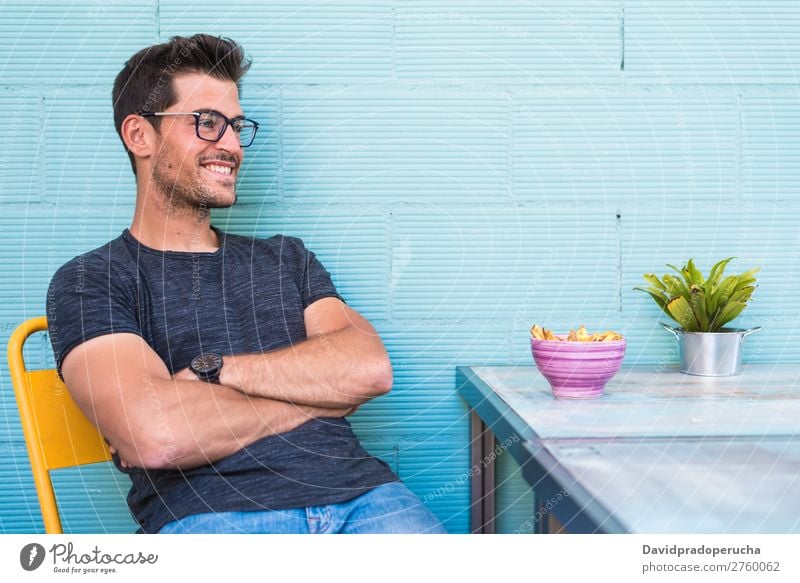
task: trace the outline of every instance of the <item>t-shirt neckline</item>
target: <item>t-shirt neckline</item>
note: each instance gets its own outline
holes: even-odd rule
[[[124,229],[122,234],[125,240],[137,247],[139,250],[158,255],[179,258],[190,258],[203,257],[214,258],[222,255],[225,241],[225,233],[214,226],[210,224],[210,228],[217,233],[219,241],[219,248],[212,252],[181,251],[169,250],[161,250],[150,247],[142,243],[132,235],[129,228]]]

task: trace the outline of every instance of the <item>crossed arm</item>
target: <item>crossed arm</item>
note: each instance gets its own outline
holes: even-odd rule
[[[149,468],[191,468],[221,459],[267,435],[289,431],[315,417],[347,415],[358,405],[389,390],[391,386],[391,366],[380,339],[368,322],[338,299],[325,298],[309,306],[304,313],[308,340],[275,352],[250,355],[225,355],[220,386],[202,383],[188,370],[179,371],[172,377],[161,359],[140,337],[133,334],[111,334],[84,342],[69,353],[62,363],[62,375],[77,404],[128,464]]]
[[[392,385],[392,370],[388,356],[377,333],[367,320],[336,298],[324,298],[309,306],[303,314],[309,340],[284,349],[266,353],[225,356],[219,383],[232,387],[244,394],[304,405],[336,408],[357,406],[390,390]],[[190,380],[194,375],[185,369],[175,377]]]

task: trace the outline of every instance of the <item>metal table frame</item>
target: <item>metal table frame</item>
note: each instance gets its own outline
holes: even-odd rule
[[[471,533],[490,534],[495,532],[494,517],[494,459],[491,453],[495,447],[495,440],[508,444],[507,450],[519,464],[525,479],[534,488],[535,506],[533,510],[535,532],[542,534],[553,531],[550,519],[552,514],[570,533],[623,533],[627,531],[613,515],[593,498],[568,472],[561,467],[545,448],[533,429],[469,367],[460,366],[456,368],[458,392],[469,405],[471,418],[471,434],[470,438],[472,469],[470,487]],[[550,510],[546,508],[547,501],[566,493]]]
[[[535,493],[534,524],[536,533],[557,532],[561,524],[570,533],[679,532],[800,532],[800,435],[800,368],[790,364],[747,365],[741,376],[715,379],[682,375],[676,370],[625,369],[604,399],[574,405],[553,401],[546,382],[532,366],[457,367],[457,389],[469,406],[471,418],[471,530],[475,533],[494,533],[494,459],[505,450],[518,462],[523,476]],[[703,484],[699,479],[735,485],[728,506],[706,487],[684,500],[681,494]],[[637,498],[618,486],[636,480],[649,480],[649,495]],[[647,496],[657,496],[663,503],[654,506]]]

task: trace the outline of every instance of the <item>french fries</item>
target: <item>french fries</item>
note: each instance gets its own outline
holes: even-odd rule
[[[571,329],[567,335],[566,340],[562,337],[556,336],[552,331],[535,324],[530,330],[532,337],[536,339],[545,340],[567,341],[580,342],[594,342],[617,341],[622,340],[623,336],[616,332],[608,330],[609,331],[594,333],[590,334],[582,324],[576,331]]]

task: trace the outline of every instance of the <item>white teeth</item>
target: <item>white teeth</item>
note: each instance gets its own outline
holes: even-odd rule
[[[231,168],[211,164],[204,167],[213,172],[224,175],[230,175],[232,170]]]

